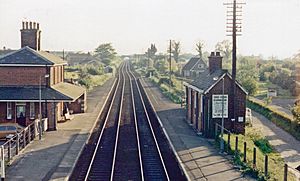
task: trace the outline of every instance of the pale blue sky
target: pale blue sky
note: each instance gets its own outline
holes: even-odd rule
[[[110,0],[7,0],[0,0],[0,47],[5,46],[9,48],[16,49],[20,47],[20,30],[22,20],[38,21],[42,30],[42,50],[59,50],[92,51],[99,43],[111,42],[120,54],[142,53],[154,42],[158,48],[159,52],[165,52],[169,39],[178,40],[182,42],[182,51],[195,53],[195,43],[199,40],[204,40],[207,51],[213,51],[216,43],[227,38],[225,30],[226,8],[222,5],[227,0]],[[243,36],[238,38],[238,51],[245,55],[257,55],[261,54],[267,57],[272,55],[282,58],[291,56],[300,50],[300,0],[243,0],[247,3],[243,9]]]

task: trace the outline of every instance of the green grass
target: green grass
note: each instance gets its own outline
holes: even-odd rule
[[[85,85],[86,87],[89,91],[93,89],[93,87],[99,86],[104,84],[108,79],[112,77],[112,73],[107,73],[109,74],[95,75],[90,75],[89,73],[89,77],[84,80],[78,81],[81,83],[85,83],[88,85]],[[65,71],[65,78],[68,79],[78,80],[79,78],[79,68],[73,67],[67,67]]]
[[[182,95],[184,94],[183,89],[182,82],[174,77],[172,78],[172,82],[173,86],[170,87],[169,84],[165,83],[166,82],[160,83],[159,84],[160,78],[157,76],[152,76],[150,79],[152,82],[160,88],[161,92],[173,102],[177,104],[180,104],[182,101]]]
[[[248,174],[258,180],[273,180],[271,181],[283,180],[284,168],[284,161],[281,157],[280,154],[275,151],[269,143],[267,139],[261,136],[262,134],[258,131],[250,127],[246,127],[246,136],[240,134],[238,135],[231,135],[230,147],[232,148],[231,154],[235,153],[234,152],[235,144],[235,137],[238,136],[238,156],[233,160],[235,164],[240,165],[242,168],[243,173]],[[268,156],[268,175],[269,176],[265,177],[264,172],[264,167],[265,157],[266,153]],[[253,148],[256,147],[256,166],[257,167],[253,168]],[[246,163],[243,162],[244,150],[244,141],[247,145],[246,153],[247,151],[246,158]],[[294,181],[295,179],[292,173],[288,173],[289,181]],[[226,145],[228,144],[228,136],[226,135],[224,136]]]

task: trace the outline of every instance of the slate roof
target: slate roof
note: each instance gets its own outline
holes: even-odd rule
[[[16,100],[20,101],[24,100],[31,100],[38,101],[39,99],[39,87],[35,87],[0,87],[0,101],[3,100]],[[42,100],[53,101],[71,101],[74,100],[70,97],[61,93],[54,89],[47,87],[42,87],[41,90],[41,98]]]
[[[75,100],[81,96],[81,95],[85,93],[86,89],[82,87],[72,84],[64,82],[63,82],[56,84],[52,86],[52,88],[62,93],[67,96],[73,98],[71,99]]]
[[[6,50],[0,50],[0,58],[5,56],[6,55],[15,51],[17,50],[12,50],[8,49]]]
[[[0,58],[0,66],[4,64],[13,64],[32,65],[49,65],[62,64],[66,64],[66,62],[59,57],[44,51],[36,51],[27,46],[8,54],[3,57]]]
[[[94,61],[99,62],[101,61],[96,57],[95,57],[88,53],[87,54],[83,53],[69,53],[66,57],[66,58],[68,61],[68,63],[73,64],[87,64]]]
[[[184,66],[182,70],[189,70],[193,69],[196,70],[198,66],[198,64],[202,63],[206,66],[204,67],[207,68],[207,66],[202,59],[199,58],[201,57],[192,57]]]
[[[227,72],[229,71],[224,69],[220,69],[210,73],[209,74],[209,70],[207,70],[199,75],[197,78],[190,83],[189,84],[195,87],[196,87],[204,92],[204,94],[208,92],[211,88],[225,76],[227,75],[231,79],[232,79],[231,75]],[[242,90],[244,92],[247,94],[248,94],[246,90],[236,81],[236,83]]]
[[[206,91],[208,89],[222,78],[224,74],[225,74],[229,71],[225,70],[220,70],[222,69],[218,70],[217,70],[210,74],[209,71],[210,70],[207,70],[199,75],[195,80],[190,83],[192,85],[204,91]]]

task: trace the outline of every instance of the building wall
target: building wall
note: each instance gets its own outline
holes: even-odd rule
[[[239,88],[237,84],[236,85],[236,97],[235,95],[236,103],[236,114],[235,121],[232,121],[233,115],[233,107],[234,99],[231,95],[231,83],[232,81],[227,75],[224,80],[224,94],[228,94],[228,118],[224,118],[224,124],[225,128],[234,132],[241,133],[243,134],[245,131],[245,122],[246,100],[246,94]],[[212,95],[215,94],[222,94],[222,81],[221,81],[211,89],[209,93],[205,95],[206,100],[210,100],[209,106],[207,102],[206,103],[206,109],[212,110]],[[212,111],[210,111],[210,115],[209,116],[211,119],[208,132],[209,137],[213,136],[214,129],[215,123],[217,123],[221,124],[222,119],[220,118],[212,118]],[[238,122],[238,117],[243,117],[243,122]]]
[[[198,131],[203,132],[206,137],[213,137],[215,129],[215,123],[221,124],[222,118],[212,118],[212,95],[217,94],[222,94],[222,81],[217,84],[205,95],[198,93],[190,88],[186,87],[186,91],[192,91],[192,93],[187,95],[187,121],[193,125]],[[245,133],[245,122],[246,100],[246,95],[236,83],[236,117],[234,122],[231,121],[231,118],[233,118],[233,98],[230,93],[231,93],[231,83],[232,81],[227,75],[224,79],[224,94],[228,96],[228,118],[224,118],[224,124],[226,129],[231,130],[238,133]],[[195,109],[194,103],[194,99],[196,94],[198,94],[197,101],[197,108]],[[238,117],[243,117],[243,122],[238,122]],[[195,122],[198,116],[198,124]],[[198,114],[194,114],[197,110]]]
[[[16,86],[31,85],[35,85],[35,86],[39,85],[40,79],[40,77],[44,77],[47,73],[47,68],[45,67],[0,67],[0,86]],[[46,79],[42,78],[42,85],[46,85]]]
[[[54,66],[50,68],[50,84],[51,86],[64,81],[64,67],[61,65],[57,66]]]
[[[75,101],[69,104],[68,107],[71,112],[72,109],[72,113],[75,114],[80,113],[84,113],[86,110],[86,94],[84,94],[81,96]]]

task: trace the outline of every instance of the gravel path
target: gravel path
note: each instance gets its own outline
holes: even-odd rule
[[[288,133],[283,130],[267,119],[263,116],[253,111],[252,110],[253,118],[253,127],[259,129],[263,134],[268,139],[270,143],[281,155],[281,156],[285,161],[290,166],[294,168],[300,166],[300,141],[297,140],[292,136]]]

